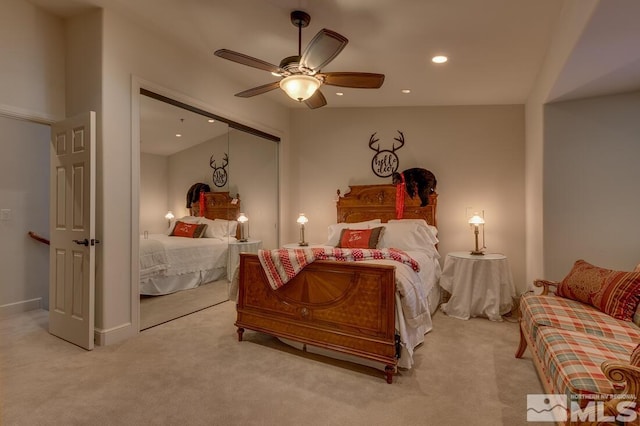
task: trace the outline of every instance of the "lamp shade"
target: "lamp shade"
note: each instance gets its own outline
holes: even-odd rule
[[[175,216],[174,215],[172,212],[173,211],[168,211],[165,216],[166,219],[170,221],[170,220],[174,219]]]
[[[484,219],[477,213],[473,213],[475,214],[470,218],[468,223],[474,225],[480,225],[485,223]]]
[[[288,96],[297,101],[301,102],[309,98],[314,94],[321,84],[319,80],[311,76],[303,75],[292,75],[282,79],[279,84]]]
[[[304,213],[301,213],[298,218],[296,222],[302,225],[308,223],[308,219],[305,215]]]
[[[249,220],[247,216],[243,213],[240,213],[240,214],[237,219],[238,222],[241,223],[245,223]]]

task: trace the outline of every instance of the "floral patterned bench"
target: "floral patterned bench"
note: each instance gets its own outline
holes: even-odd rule
[[[566,423],[558,420],[559,424],[590,423],[603,419],[624,424],[639,425],[640,363],[640,265],[632,272],[614,271],[597,267],[579,259],[567,277],[560,282],[537,280],[533,284],[543,288],[541,294],[528,293],[521,298],[520,341],[516,356],[521,359],[528,345],[535,366],[547,394],[563,394],[567,396]],[[571,413],[572,401],[580,407],[577,413]],[[600,409],[600,413],[589,413],[589,409]],[[550,292],[553,287],[555,294]]]

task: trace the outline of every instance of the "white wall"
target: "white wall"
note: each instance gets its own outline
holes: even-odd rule
[[[640,92],[550,104],[545,107],[544,202],[544,257],[548,279],[561,279],[568,273],[576,259],[583,259],[604,267],[630,271],[640,260],[640,229],[638,222],[640,207],[640,192],[637,185],[640,180],[640,168],[637,163],[640,156],[640,144],[638,140],[640,133]]]
[[[49,126],[8,118],[0,117],[0,148],[2,152],[0,156],[0,209],[10,211],[8,220],[0,220],[0,300],[0,314],[39,308],[48,308],[48,292],[49,250],[47,246],[28,237],[26,232],[33,231],[48,239],[49,234]]]
[[[390,178],[382,179],[372,173],[371,162],[374,153],[368,145],[370,135],[376,131],[382,148],[391,149],[398,130],[405,134],[405,146],[396,151],[400,161],[400,170],[415,167],[428,168],[438,179],[438,220],[441,242],[439,246],[441,253],[472,249],[474,244],[473,233],[466,221],[466,207],[485,210],[487,247],[489,251],[505,253],[509,258],[515,281],[520,291],[525,289],[524,192],[524,108],[520,106],[461,106],[451,107],[380,108],[297,110],[292,112],[292,202],[288,209],[288,220],[281,225],[288,230],[289,242],[297,240],[296,213],[305,212],[309,218],[306,237],[311,242],[326,242],[328,225],[336,220],[335,200],[337,188],[346,193],[350,184],[391,183]]]
[[[140,223],[139,230],[141,235],[144,231],[151,233],[163,233],[166,231],[168,222],[164,217],[168,210],[170,210],[169,205],[168,191],[169,185],[169,164],[168,157],[154,154],[142,153],[140,157]]]
[[[59,120],[65,117],[65,46],[63,21],[45,12],[25,0],[1,0],[0,5],[0,76],[0,114],[15,115],[27,115],[39,121],[48,122]]]
[[[546,277],[544,258],[544,225],[543,175],[544,159],[544,104],[549,101],[550,94],[565,64],[600,0],[566,0],[560,17],[556,23],[552,40],[534,85],[525,105],[526,129],[525,177],[526,233],[526,284],[531,288],[534,279]]]
[[[231,192],[239,194],[241,202],[241,209],[249,219],[249,234],[251,238],[261,240],[264,249],[274,249],[280,246],[278,239],[278,201],[278,143],[261,138],[239,130],[231,129],[229,137],[230,167],[229,183]]]

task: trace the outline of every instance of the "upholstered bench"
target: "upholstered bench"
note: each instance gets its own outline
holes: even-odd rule
[[[605,413],[622,420],[635,420],[631,424],[640,424],[638,401],[640,389],[640,264],[634,272],[614,271],[600,268],[579,260],[566,278],[560,282],[537,280],[534,284],[538,287],[544,287],[541,294],[527,293],[520,300],[520,330],[521,338],[516,357],[521,358],[529,345],[533,361],[547,394],[563,394],[583,408],[591,401],[603,401]],[[555,294],[550,293],[551,286],[555,288]],[[625,407],[625,412],[618,412],[620,407]],[[636,412],[628,411],[627,407],[631,407]],[[624,405],[617,405],[621,401],[625,401]]]

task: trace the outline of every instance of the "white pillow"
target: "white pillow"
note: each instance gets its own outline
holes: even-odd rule
[[[436,227],[428,224],[425,219],[390,219],[387,223],[416,223],[420,225],[425,227],[429,233],[431,237],[433,244],[437,244],[439,241],[437,237],[438,231]]]
[[[199,217],[199,223],[208,225],[203,236],[205,238],[215,238],[223,240],[227,240],[228,228],[228,224],[213,220],[203,217]]]
[[[214,221],[222,224],[226,227],[225,236],[230,236],[235,237],[236,235],[237,228],[238,222],[234,220],[229,221],[229,220],[215,218]]]
[[[166,235],[171,235],[177,221],[179,221],[187,223],[200,223],[199,221],[200,217],[190,216],[184,216],[180,218],[175,218],[170,221],[170,224],[166,232],[165,231]]]
[[[383,225],[385,229],[378,244],[378,248],[394,248],[406,251],[425,251],[432,255],[436,253],[435,246],[432,240],[430,233],[426,227],[417,223],[405,222],[390,222]]]
[[[332,246],[334,247],[338,245],[340,238],[341,233],[343,229],[367,229],[375,227],[377,225],[381,224],[381,219],[373,219],[373,220],[354,223],[343,223],[345,222],[330,225],[328,228],[328,242],[324,245]]]

